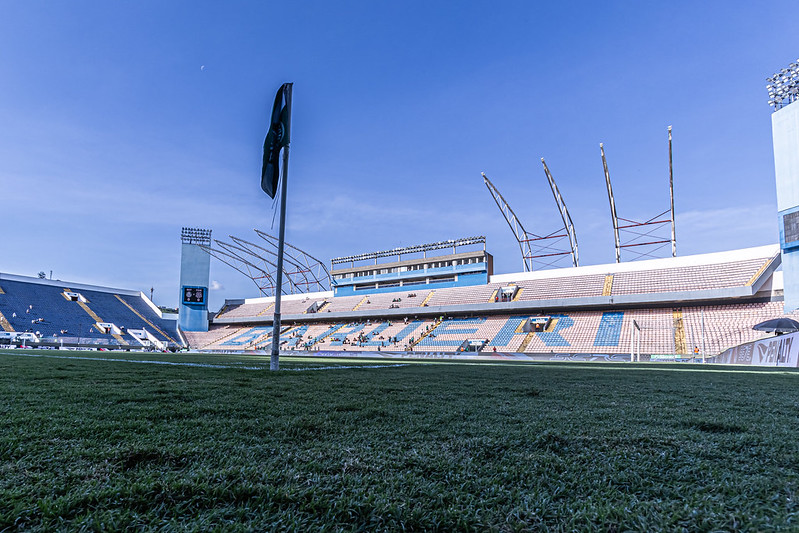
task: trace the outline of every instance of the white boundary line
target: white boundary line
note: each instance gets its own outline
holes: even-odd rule
[[[316,367],[296,368],[287,368],[281,369],[287,371],[301,371],[324,370],[349,369],[357,369],[362,368],[373,369],[382,368],[399,367],[410,366],[410,363],[400,363],[396,364],[367,365],[337,366]]]
[[[269,366],[240,366],[244,363],[234,363],[227,365],[204,363],[178,362],[151,360],[135,360],[92,357],[47,355],[42,354],[22,353],[11,353],[6,355],[28,357],[49,358],[71,360],[80,360],[114,362],[120,362],[163,365],[174,366],[183,366],[205,368],[228,369],[259,370],[268,370]],[[301,371],[324,370],[353,369],[359,369],[364,368],[371,369],[410,366],[407,362],[398,364],[362,365],[313,367],[297,368],[284,368],[283,371]]]

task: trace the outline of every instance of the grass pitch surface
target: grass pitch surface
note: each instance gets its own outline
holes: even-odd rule
[[[605,364],[440,364],[315,360],[282,360],[282,368],[304,370],[268,373],[268,359],[248,356],[162,355],[44,352],[44,357],[0,353],[0,530],[174,530],[472,530],[476,531],[579,530],[799,530],[799,373],[710,366]],[[135,363],[121,360],[192,363],[200,366]]]

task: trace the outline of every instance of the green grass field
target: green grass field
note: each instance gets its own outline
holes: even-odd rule
[[[269,373],[267,359],[243,356],[110,354],[106,352],[42,352],[49,357],[29,357],[0,352],[0,530],[343,530],[508,531],[799,530],[799,372],[669,364],[484,364],[344,361],[283,359],[284,372]],[[73,357],[199,363],[206,367],[79,359]]]

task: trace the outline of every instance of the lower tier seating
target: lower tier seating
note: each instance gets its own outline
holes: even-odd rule
[[[692,307],[552,313],[543,331],[531,332],[523,331],[529,315],[514,315],[460,318],[429,318],[412,320],[332,322],[286,325],[281,334],[281,346],[285,349],[352,351],[403,350],[457,352],[467,340],[482,343],[484,351],[539,353],[630,353],[634,329],[636,342],[644,354],[691,354],[696,348],[708,355],[717,354],[732,346],[768,335],[751,329],[756,323],[783,315],[782,302],[766,302]],[[208,333],[193,333],[189,338],[190,346],[203,349],[250,349],[271,345],[271,326],[237,327],[213,325]]]

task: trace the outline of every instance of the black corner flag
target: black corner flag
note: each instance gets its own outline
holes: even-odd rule
[[[272,112],[270,126],[264,142],[262,174],[261,179],[261,189],[273,199],[277,192],[279,177],[279,157],[281,149],[289,145],[290,139],[290,108],[292,83],[284,83],[277,92]]]
[[[279,354],[281,319],[281,303],[285,233],[286,203],[291,114],[293,83],[284,83],[277,92],[272,113],[270,127],[264,143],[263,163],[261,184],[263,191],[272,198],[276,197],[279,179],[279,163],[281,148],[283,152],[283,161],[282,172],[283,176],[280,206],[280,216],[276,271],[274,311],[271,354],[270,361],[270,370],[275,371],[279,370]]]

